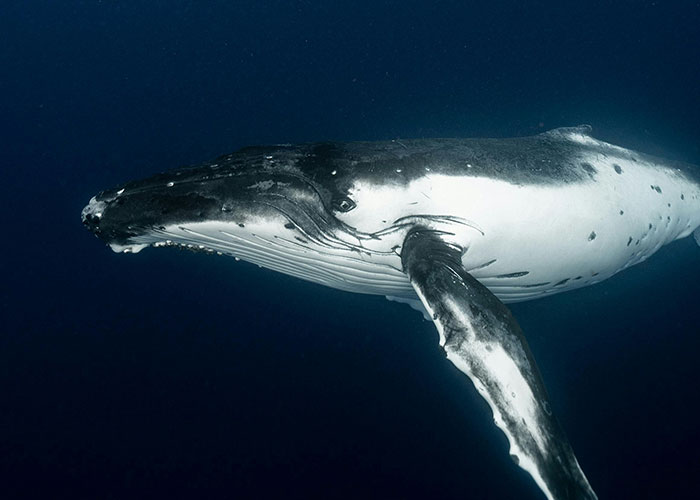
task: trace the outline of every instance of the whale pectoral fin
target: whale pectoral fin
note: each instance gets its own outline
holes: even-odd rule
[[[478,391],[491,407],[496,425],[504,432],[510,444],[510,453],[516,463],[530,474],[549,499],[593,499],[597,498],[579,466],[572,449],[551,411],[539,372],[520,328],[508,309],[484,286],[463,269],[461,262],[461,250],[442,239],[440,232],[420,227],[412,230],[405,239],[401,256],[403,268],[437,328],[448,359],[471,379]]]

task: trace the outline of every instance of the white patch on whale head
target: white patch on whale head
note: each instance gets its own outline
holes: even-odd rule
[[[106,203],[102,201],[97,201],[94,195],[90,200],[88,204],[84,207],[81,214],[82,220],[86,220],[90,216],[98,218],[101,218],[103,213],[106,206]]]

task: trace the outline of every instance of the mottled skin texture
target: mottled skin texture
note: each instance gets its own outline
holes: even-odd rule
[[[519,450],[512,456],[517,464],[524,455],[532,460],[550,494],[557,499],[592,499],[596,497],[581,470],[565,435],[552,413],[541,377],[521,329],[508,309],[488,290],[463,269],[460,258],[461,250],[444,242],[439,232],[421,226],[411,230],[405,240],[402,255],[404,270],[429,310],[442,338],[441,343],[451,359],[460,359],[468,366],[470,377],[481,385],[480,390],[498,416],[499,426],[506,434],[513,447]],[[473,346],[484,346],[487,350],[499,345],[514,362],[523,381],[533,393],[534,418],[529,422],[507,405],[515,397],[524,397],[507,388],[509,380],[501,378],[501,373],[492,371]],[[547,446],[541,447],[533,436],[533,427]]]

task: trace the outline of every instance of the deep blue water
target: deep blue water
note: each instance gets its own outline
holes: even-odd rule
[[[508,459],[506,442],[471,385],[441,354],[433,327],[403,305],[322,288],[227,258],[151,249],[135,256],[115,255],[80,226],[80,208],[100,189],[175,166],[201,161],[252,144],[325,140],[369,140],[440,136],[514,136],[559,126],[591,123],[600,138],[680,160],[700,163],[700,4],[696,2],[473,2],[338,2],[4,1],[0,4],[0,118],[2,222],[0,370],[0,495],[4,498],[348,498],[541,499],[534,482]],[[697,498],[700,322],[700,248],[688,238],[663,249],[649,261],[594,287],[512,307],[538,360],[552,400],[586,474],[601,498]]]

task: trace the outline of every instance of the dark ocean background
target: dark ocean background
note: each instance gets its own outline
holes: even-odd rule
[[[526,135],[554,127],[590,123],[599,138],[674,159],[700,164],[700,2],[543,2],[383,1],[361,2],[233,1],[3,1],[0,5],[0,184],[2,244],[0,303],[0,498],[335,498],[542,499],[532,479],[509,460],[506,441],[468,380],[444,359],[433,326],[403,304],[323,288],[228,258],[151,248],[135,256],[114,254],[80,225],[80,209],[101,189],[173,167],[200,162],[247,145],[306,141]],[[538,360],[555,409],[600,499],[678,499],[699,497],[700,248],[688,238],[663,249],[648,261],[594,287],[512,306]]]

